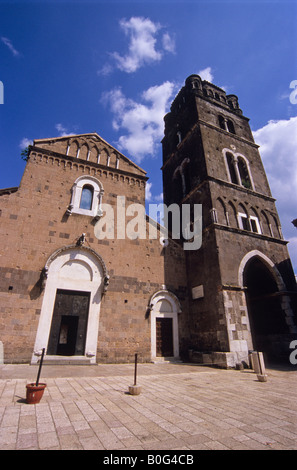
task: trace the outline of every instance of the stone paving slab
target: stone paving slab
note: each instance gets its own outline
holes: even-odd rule
[[[297,369],[289,370],[268,369],[268,382],[260,383],[252,370],[225,370],[193,365],[169,364],[138,364],[138,382],[142,389],[141,394],[132,396],[128,392],[128,387],[133,384],[133,365],[65,366],[43,366],[40,382],[48,384],[40,404],[28,405],[25,399],[25,383],[36,380],[37,367],[27,365],[0,365],[0,450],[156,450],[184,450],[188,452],[196,450],[297,450]]]

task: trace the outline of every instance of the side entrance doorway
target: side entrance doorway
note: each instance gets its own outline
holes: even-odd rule
[[[173,318],[160,318],[156,317],[156,357],[170,357],[174,356],[173,347]]]
[[[164,358],[179,359],[179,345],[178,322],[178,314],[181,313],[181,309],[179,301],[173,293],[165,289],[155,292],[151,298],[149,303],[151,322],[151,357],[154,362]]]

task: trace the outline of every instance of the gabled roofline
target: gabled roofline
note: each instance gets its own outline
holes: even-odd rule
[[[63,140],[73,138],[85,137],[90,136],[95,136],[101,141],[105,144],[113,149],[124,159],[144,174],[146,175],[147,173],[144,169],[139,166],[132,160],[127,157],[112,145],[109,143],[104,139],[97,133],[95,132],[91,132],[93,133],[77,134],[72,134],[66,135],[59,137],[48,138],[38,139],[34,139],[33,144],[33,146],[39,146],[35,144],[45,142]]]

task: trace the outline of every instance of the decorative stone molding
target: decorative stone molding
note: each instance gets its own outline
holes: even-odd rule
[[[104,279],[104,283],[103,292],[105,293],[108,288],[110,278],[105,263],[100,255],[96,251],[89,247],[83,244],[81,245],[73,244],[71,245],[64,246],[58,249],[48,258],[42,271],[42,281],[43,289],[45,288],[49,267],[52,262],[61,254],[66,251],[70,251],[74,249],[78,250],[77,249],[91,253],[99,262],[103,270]]]

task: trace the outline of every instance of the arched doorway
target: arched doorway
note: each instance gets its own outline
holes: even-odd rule
[[[289,333],[289,329],[286,321],[285,312],[283,311],[280,291],[283,286],[280,274],[270,260],[269,264],[264,257],[258,256],[251,256],[246,262],[242,274],[243,285],[246,290],[246,298],[254,350],[265,352],[267,359],[276,359],[278,348],[278,344],[282,335]]]
[[[97,344],[99,327],[99,319],[101,299],[107,283],[108,277],[105,265],[101,257],[93,250],[88,247],[74,245],[61,248],[52,254],[45,265],[46,281],[43,301],[32,360],[33,364],[38,362],[41,349],[46,348],[46,359],[62,362],[66,357],[69,361],[71,357],[89,363],[96,363]]]
[[[151,297],[149,305],[150,306],[151,324],[151,352],[152,360],[162,360],[162,358],[179,358],[179,347],[178,324],[178,315],[181,311],[181,307],[177,298],[174,294],[167,290],[160,290]]]

